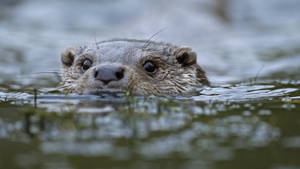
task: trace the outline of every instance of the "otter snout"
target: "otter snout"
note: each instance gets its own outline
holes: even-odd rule
[[[121,66],[113,65],[98,65],[94,70],[94,77],[97,81],[98,80],[102,81],[104,85],[107,85],[109,82],[114,81],[118,81],[122,79],[123,79],[125,70]]]

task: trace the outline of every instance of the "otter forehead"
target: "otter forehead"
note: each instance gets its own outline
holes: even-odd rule
[[[137,63],[141,58],[146,56],[150,54],[165,55],[167,56],[171,54],[169,50],[171,46],[168,44],[148,42],[149,41],[141,41],[137,40],[133,41],[119,40],[112,40],[110,41],[104,41],[96,43],[91,43],[91,44],[79,47],[77,51],[78,58],[88,55],[94,58],[94,61],[98,63],[103,63],[107,62],[116,63],[120,63],[130,65]]]

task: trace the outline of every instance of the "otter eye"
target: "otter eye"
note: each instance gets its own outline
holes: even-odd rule
[[[143,66],[144,70],[148,73],[152,74],[156,73],[157,69],[157,66],[151,61],[146,61]]]
[[[82,63],[82,67],[81,67],[83,72],[84,72],[90,68],[92,64],[92,61],[89,59],[85,59]]]

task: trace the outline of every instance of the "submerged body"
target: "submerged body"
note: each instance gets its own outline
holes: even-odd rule
[[[150,94],[159,95],[179,95],[191,93],[196,89],[205,85],[210,85],[204,72],[197,63],[197,58],[196,53],[189,48],[185,47],[180,47],[167,43],[160,43],[149,41],[125,39],[115,39],[78,47],[69,47],[62,53],[61,58],[63,69],[63,77],[61,86],[66,93],[96,93],[104,91],[111,91],[111,90],[128,92],[140,95]]]

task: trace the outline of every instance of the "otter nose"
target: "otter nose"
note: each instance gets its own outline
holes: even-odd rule
[[[98,66],[95,68],[94,75],[95,79],[98,80],[102,81],[105,85],[112,81],[116,81],[121,80],[124,76],[124,69],[118,66],[112,66],[106,65],[104,66]]]

